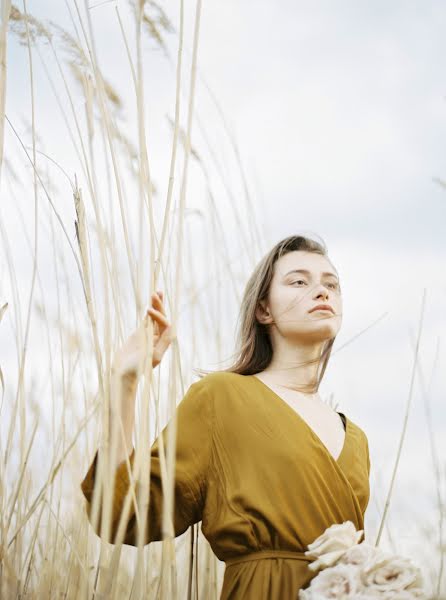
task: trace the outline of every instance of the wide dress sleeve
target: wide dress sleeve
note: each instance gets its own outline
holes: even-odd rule
[[[175,536],[182,534],[192,525],[202,520],[202,514],[206,496],[208,467],[210,462],[212,431],[212,413],[211,399],[204,383],[199,381],[192,384],[176,409],[177,422],[176,459],[174,490],[174,526]],[[163,499],[158,437],[151,447],[150,491],[145,542],[160,541],[162,537],[161,530]],[[116,469],[113,497],[111,532],[111,542],[115,538],[126,494],[130,486],[130,479],[127,464],[125,459]],[[90,521],[94,486],[96,481],[96,470],[98,450],[80,487],[87,501],[87,514]],[[123,543],[136,546],[138,533],[134,502],[132,498],[130,512]],[[162,431],[165,450],[168,446],[167,425]],[[133,467],[135,457],[135,448],[133,448],[128,460]],[[100,521],[99,517],[96,532],[99,536]],[[135,494],[139,484],[135,483]]]

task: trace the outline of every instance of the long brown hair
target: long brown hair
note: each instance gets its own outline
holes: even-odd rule
[[[260,301],[267,298],[274,272],[274,265],[281,256],[293,251],[308,251],[327,256],[327,249],[324,242],[320,243],[306,236],[297,235],[287,237],[276,244],[262,259],[256,266],[245,287],[240,308],[238,324],[236,360],[231,366],[220,371],[237,373],[244,375],[252,375],[264,370],[271,363],[273,352],[268,327],[257,320],[255,313]],[[318,388],[325,372],[335,338],[327,340],[320,357],[309,361],[305,364],[319,362],[319,370],[317,377],[316,389]],[[314,391],[312,384],[302,385],[302,391]],[[200,377],[212,372],[202,369],[196,369]]]

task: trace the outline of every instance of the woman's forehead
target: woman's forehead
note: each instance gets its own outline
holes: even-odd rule
[[[336,269],[327,256],[312,252],[302,251],[292,251],[280,257],[276,262],[276,272],[280,275],[285,275],[290,270],[297,270],[302,269],[307,270],[316,274],[320,272],[337,274]]]

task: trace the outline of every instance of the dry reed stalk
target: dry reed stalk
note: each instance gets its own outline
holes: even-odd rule
[[[81,129],[70,87],[63,70],[56,48],[51,40],[50,45],[67,97],[80,144],[83,159],[81,162],[82,167],[87,176],[89,188],[94,205],[96,205],[97,191],[93,171],[90,167]],[[71,53],[76,52],[74,60],[75,64],[79,63],[87,69],[89,64],[81,46],[76,40],[61,28],[52,24],[66,45],[64,49]],[[66,112],[62,109],[63,115]]]
[[[104,282],[104,296],[106,304],[105,312],[106,314],[106,323],[110,322],[109,313],[107,287],[107,282],[106,275],[108,270],[107,265],[107,261],[105,256],[103,238],[103,230],[94,191],[95,187],[92,183],[92,196],[96,219],[99,225],[100,242],[99,244],[103,268]],[[106,412],[108,403],[107,399],[109,394],[107,379],[103,380],[102,375],[101,353],[99,349],[99,344],[97,336],[94,333],[96,350],[95,354],[98,361],[98,371],[101,382],[101,390],[106,400],[104,404]],[[98,497],[96,494],[93,503],[93,518],[95,522],[98,515]],[[93,332],[95,332],[94,320],[94,316],[90,311],[90,320],[93,326]],[[102,460],[99,460],[98,471],[101,473],[103,467]],[[93,70],[95,73],[97,84],[98,82],[98,78],[96,65],[93,65]],[[106,339],[106,349],[110,347],[110,343],[108,339]],[[106,325],[105,329],[106,337],[108,337],[108,326]],[[106,366],[106,371],[110,370],[108,363]],[[85,35],[86,42],[88,48],[88,41]],[[100,98],[102,101],[102,95],[100,91]],[[106,352],[106,356],[108,356],[110,352]],[[89,48],[90,56],[92,56],[90,49]],[[111,147],[112,155],[114,157],[112,148]],[[81,22],[82,30],[83,28],[83,23]],[[89,105],[87,103],[87,111]],[[79,10],[78,13],[80,18]]]
[[[344,344],[340,345],[337,349],[331,352],[331,356],[332,356],[344,348],[366,332],[373,327],[389,313],[385,312],[369,325],[347,340]]]
[[[38,246],[38,199],[36,169],[33,169],[34,196],[34,256],[26,320],[24,343],[22,349],[19,361],[19,377],[17,389],[16,402],[18,406],[21,444],[20,448],[21,466],[23,470],[25,463],[25,455],[26,419],[24,385],[24,376],[30,327],[31,315],[37,267]],[[30,80],[31,102],[32,126],[32,134],[33,164],[36,165],[35,136],[35,113],[34,90],[33,68],[28,21],[26,13],[26,0],[24,1],[26,36],[28,55],[28,59]]]
[[[230,265],[235,261],[240,261],[239,253],[235,258],[231,258],[231,252],[225,237],[225,230],[212,189],[209,171],[205,163],[200,157],[199,153],[191,146],[190,153],[197,161],[203,174],[207,187],[207,192],[210,211],[209,215],[214,233],[210,236],[210,240],[214,240],[218,239],[222,249],[223,249],[222,256],[228,259],[221,258],[220,263],[229,269]],[[236,203],[237,201],[230,189],[228,184],[218,164],[218,161],[209,143],[207,142],[210,155],[217,169],[218,173],[232,203]],[[234,278],[230,277],[228,281],[233,288],[235,297],[239,296],[237,284]],[[180,129],[179,138],[185,148],[186,134]],[[208,279],[207,287],[214,283],[213,276]],[[215,269],[214,273],[218,274],[219,265],[215,265]],[[203,129],[201,132],[203,136],[207,141],[205,133]],[[204,288],[201,288],[197,293],[202,292]],[[192,281],[194,279],[191,273]]]
[[[136,73],[135,69],[131,55],[127,37],[118,7],[116,5],[115,9],[120,29],[121,33],[124,43],[129,64],[131,74],[134,85],[135,93],[137,88]]]
[[[138,291],[136,287],[128,236],[126,220],[123,208],[122,187],[110,127],[110,116],[104,98],[104,83],[98,67],[90,17],[87,8],[87,21],[90,37],[88,37],[82,20],[77,2],[75,2],[76,10],[90,58],[98,92],[100,110],[104,120],[115,176],[115,181],[117,188],[128,258],[129,266],[135,297],[139,297]],[[110,409],[110,396],[109,381],[107,377],[104,383],[106,384],[102,391],[104,400],[102,421],[105,452],[100,452],[98,459],[98,478],[102,485],[105,481],[113,487],[115,473],[108,459],[109,455],[110,442],[107,422]],[[102,501],[101,535],[108,539],[110,535],[111,497],[110,490],[106,487]],[[99,504],[100,497],[96,486],[92,502],[93,522],[94,524],[98,516]],[[110,341],[108,337],[108,326],[105,330],[106,373],[110,372],[109,358],[110,354]],[[110,322],[108,303],[106,299],[105,318],[106,323]],[[103,562],[103,554],[101,545],[100,566]],[[107,300],[107,286],[104,284],[104,293]]]
[[[209,141],[203,127],[201,127],[201,134],[205,141],[207,150],[211,158],[220,181],[230,201],[230,207],[235,218],[236,232],[243,241],[243,252],[245,256],[249,257],[249,264],[254,264],[256,243],[249,243],[245,231],[245,220],[242,216],[240,210],[240,201],[235,195],[231,188],[230,181],[228,175],[224,173],[220,162],[217,158],[216,154]],[[209,192],[212,197],[211,201],[214,211],[218,212],[218,208],[215,204],[213,194],[211,193],[210,178],[205,165],[199,163],[209,187]],[[261,236],[256,239],[257,246],[261,245]],[[264,232],[263,240],[267,237]],[[230,251],[226,254],[230,257]],[[249,215],[253,213],[248,212]],[[254,232],[251,234],[254,236]]]
[[[66,532],[63,524],[53,510],[50,503],[46,500],[44,501],[47,506],[49,511],[57,522],[60,529],[61,530],[68,545],[85,577],[89,576],[86,571],[85,567],[76,549],[73,545],[70,537]]]
[[[140,43],[137,42],[138,66],[138,74],[136,84],[138,103],[138,109],[140,150],[140,189],[140,211],[143,205],[142,198],[142,189],[146,180],[148,181],[148,195],[149,209],[151,206],[151,193],[150,174],[147,157],[147,151],[145,143],[144,124],[144,117],[142,96],[142,71],[141,66],[142,62],[140,56]],[[143,582],[143,565],[142,556],[139,552],[139,559],[137,565],[137,572],[135,578],[137,582]],[[148,414],[147,410],[149,402],[145,402],[145,408],[143,405],[143,415],[141,422],[146,424]],[[147,439],[148,435],[148,430],[140,434],[140,439]],[[140,592],[138,583],[134,591],[137,597]],[[148,474],[149,463],[146,468],[142,467],[142,472]],[[143,526],[140,530],[140,535],[143,539]],[[136,39],[140,41],[140,29]],[[153,222],[151,218],[151,228],[153,232]],[[142,240],[141,230],[140,232],[140,240]],[[139,543],[139,548],[143,545]]]
[[[5,104],[6,94],[7,72],[6,60],[7,54],[7,35],[11,4],[11,0],[2,0],[1,5],[0,45],[0,184],[1,180],[4,148],[4,126]]]
[[[77,0],[73,0],[81,29],[88,52],[96,86],[98,92],[99,106],[105,127],[109,149],[112,160],[116,189],[118,196],[121,217],[129,269],[133,290],[137,303],[137,307],[141,307],[140,296],[137,288],[135,275],[133,265],[133,258],[129,238],[127,220],[124,208],[124,202],[121,177],[117,157],[115,152],[110,123],[111,117],[105,99],[104,83],[101,72],[98,65],[96,54],[90,14],[86,5],[86,13],[89,36],[80,13]],[[108,345],[106,356],[109,356],[109,347]],[[107,296],[106,289],[103,290]]]
[[[255,207],[252,200],[244,168],[242,162],[241,153],[233,132],[229,125],[220,103],[212,90],[203,77],[200,78],[209,94],[212,101],[217,110],[219,116],[223,125],[225,133],[226,133],[235,157],[243,187],[246,202],[249,214],[255,214]],[[251,252],[251,260],[255,260],[256,254],[252,252],[256,249],[255,242],[257,242],[257,252],[261,250],[260,240],[262,239],[263,232],[260,232],[256,219],[254,219],[252,223],[252,239],[248,246]],[[247,237],[243,235],[242,237],[243,241]]]
[[[113,490],[114,480],[114,472],[111,468],[108,462],[108,454],[100,453],[98,464],[99,481],[110,483]],[[103,518],[101,522],[101,535],[105,535],[108,540],[109,534],[109,527],[111,511],[111,498],[110,494],[105,493],[102,500],[103,514]],[[106,387],[104,397],[104,415],[102,421],[106,425],[104,426],[105,436],[105,449],[108,449],[110,442],[108,435],[108,416],[110,408],[110,391],[107,377],[105,381]],[[99,514],[99,505],[100,497],[96,490],[93,499],[93,524],[95,524]],[[108,327],[105,328],[106,336],[106,357],[109,357],[110,340],[108,339]],[[106,303],[106,323],[110,322],[108,302]],[[107,298],[106,285],[104,282],[105,299]],[[107,362],[106,371],[109,372],[110,366]],[[103,478],[102,473],[108,473],[107,478]],[[110,131],[108,128],[108,135],[110,140]],[[100,564],[103,562],[100,557]],[[102,546],[101,548],[101,558],[102,556]],[[101,593],[99,589],[97,593]]]
[[[84,286],[86,307],[89,315],[93,330],[97,339],[97,327],[95,314],[91,291],[88,243],[87,238],[87,228],[85,214],[85,207],[83,202],[81,190],[79,188],[76,181],[73,193],[74,203],[77,219],[75,222],[76,236],[78,244],[80,256]],[[97,342],[97,349],[99,349],[99,342]]]
[[[51,467],[49,476],[34,499],[31,503],[24,516],[18,524],[14,533],[11,537],[7,545],[8,548],[15,542],[18,536],[28,521],[42,501],[47,490],[52,484],[54,480],[71,451],[77,442],[81,433],[83,433],[86,426],[90,420],[94,415],[99,407],[99,401],[93,406],[93,410],[85,417],[72,440],[64,450],[61,457],[54,466],[54,461]]]
[[[177,253],[174,294],[174,302],[172,312],[172,326],[176,329],[178,314],[178,303],[180,295],[180,281],[181,267],[180,260],[183,243],[183,229],[188,170],[191,142],[195,89],[201,7],[201,0],[197,0],[194,26],[192,64],[191,69],[187,129],[183,166],[183,172],[180,193]],[[174,504],[174,487],[176,440],[176,379],[173,379],[171,393],[169,397],[170,404],[173,415],[167,427],[167,471],[169,475],[167,485],[164,489],[164,495],[162,521],[162,528],[169,545],[172,549],[174,535],[172,519]],[[169,569],[168,573],[163,569],[161,584],[161,591],[176,597],[176,583],[174,553],[171,551],[167,565]],[[174,370],[176,364],[176,354],[172,353],[172,366]],[[177,346],[176,339],[173,345]]]
[[[137,575],[136,580],[137,582],[142,580],[142,577],[138,577]],[[143,432],[142,439],[145,439],[146,437]],[[146,472],[148,471],[143,469],[143,473],[148,473]],[[147,420],[143,418],[142,421],[143,423]],[[163,455],[163,451],[161,448],[161,456]],[[140,559],[139,565],[142,565],[141,561]],[[136,590],[136,594],[138,594],[138,590]],[[124,509],[123,513],[127,512]],[[129,500],[130,496],[130,494],[128,497]],[[142,530],[140,527],[140,531]],[[122,524],[122,519],[121,522]],[[118,536],[119,538],[119,533]],[[162,442],[161,443],[162,445]]]
[[[77,586],[73,598],[84,597],[84,598],[89,596],[88,589],[89,576],[88,569],[88,551],[85,546],[80,544],[81,537],[84,540],[88,535],[87,528],[88,524],[83,519],[79,524],[75,545],[72,543],[73,552],[77,552],[79,559],[73,569],[73,561],[69,560],[69,570],[67,574],[65,586],[64,598],[70,598],[70,584],[72,578],[75,586],[77,583]],[[81,551],[83,553],[83,557],[79,556]],[[71,571],[73,570],[73,577],[71,577]],[[79,563],[79,567],[75,566]]]
[[[3,372],[0,365],[0,382],[2,390],[1,400],[0,405],[0,416],[1,414],[4,398],[5,386]],[[8,307],[8,303],[7,302],[2,306],[0,308],[0,324],[1,322],[3,317]]]
[[[138,182],[139,188],[139,264],[142,265],[143,258],[142,233],[144,199],[147,198],[147,204],[150,232],[150,257],[152,257],[150,264],[153,265],[153,261],[156,235],[153,218],[153,209],[151,176],[146,143],[144,102],[144,84],[141,49],[141,26],[145,18],[144,10],[145,4],[142,0],[135,9],[136,31],[136,90],[140,165]],[[144,572],[144,558],[143,549],[147,524],[147,512],[150,502],[149,491],[150,469],[151,465],[148,454],[141,449],[145,446],[140,442],[148,439],[149,414],[149,390],[152,377],[150,356],[150,365],[146,362],[144,366],[144,386],[142,400],[140,426],[138,433],[139,443],[136,454],[136,462],[141,471],[141,479],[138,491],[138,506],[142,514],[138,529],[137,549],[137,560],[132,598],[143,598],[145,579]],[[159,436],[163,489],[165,490],[164,480],[167,473],[165,472],[163,440]],[[151,269],[150,277],[151,289],[155,289],[156,283],[156,277]],[[153,328],[150,321],[148,343],[151,348],[152,342]],[[138,282],[141,276],[138,272]],[[163,590],[160,598],[164,597]],[[163,551],[165,546],[163,541]],[[176,597],[175,592],[172,597]]]
[[[431,389],[440,353],[440,347],[438,338],[433,362],[432,371],[429,379],[429,383],[426,387],[422,366],[417,362],[421,387],[423,394],[424,405],[432,463],[434,472],[436,500],[438,511],[438,533],[439,563],[438,573],[436,577],[436,583],[434,587],[436,596],[439,598],[441,593],[441,585],[444,568],[444,563],[446,548],[444,541],[444,521],[446,513],[445,502],[442,497],[442,492],[441,463],[440,458],[435,441],[435,434],[432,417],[430,401],[431,395]],[[416,341],[412,339],[412,345],[415,346]]]
[[[168,216],[170,212],[172,200],[177,150],[180,128],[180,110],[181,92],[183,47],[184,37],[184,1],[180,0],[180,9],[179,20],[180,24],[177,56],[176,77],[175,110],[175,117],[173,129],[173,137],[170,164],[167,196],[160,240],[159,255],[156,260],[154,279],[156,284],[158,277],[161,264],[161,258],[163,255],[163,251],[167,233]]]
[[[254,264],[256,255],[255,248],[261,248],[262,242],[266,237],[265,231],[259,233],[257,224],[253,222],[255,229],[252,233],[252,238],[255,242],[249,243],[245,231],[245,224],[239,210],[240,202],[236,197],[231,188],[228,176],[223,171],[222,167],[210,142],[206,133],[205,129],[201,124],[199,116],[196,114],[196,119],[201,135],[204,139],[206,148],[218,175],[221,183],[230,201],[230,206],[234,215],[239,236],[244,244],[244,254],[249,257],[250,264]],[[211,206],[216,214],[217,219],[221,222],[211,189],[209,172],[205,164],[195,152],[191,149],[192,156],[197,159],[209,188],[209,198],[211,202]],[[238,164],[239,171],[244,173],[243,165]],[[231,145],[237,146],[235,141],[231,139]],[[229,130],[225,129],[228,136],[232,135]],[[229,257],[231,253],[228,251],[224,254]],[[248,214],[255,214],[255,211],[249,211]],[[226,236],[222,236],[223,241]]]
[[[9,430],[7,447],[5,455],[5,464],[7,462],[10,450],[14,428],[15,418],[16,411],[18,406],[18,402],[14,403],[13,416],[11,420],[11,425]],[[55,210],[52,202],[45,187],[38,174],[37,169],[34,168],[34,172],[37,174],[47,196],[53,209]],[[61,224],[64,232],[66,234],[65,228],[56,210],[56,216]],[[19,137],[19,141],[24,149],[29,159],[29,157]],[[75,254],[75,259],[78,264],[79,271],[81,269]],[[100,356],[100,352],[96,352],[96,356]],[[72,248],[70,239],[68,240],[71,248]]]
[[[5,456],[5,467],[8,462],[9,453],[12,446],[12,437],[15,427],[16,417],[19,413],[20,435],[20,462],[17,486],[11,500],[6,526],[2,528],[2,535],[6,536],[13,514],[16,510],[16,505],[25,475],[27,462],[37,428],[37,421],[31,436],[30,442],[26,450],[25,445],[26,419],[24,389],[24,374],[30,325],[30,320],[37,270],[38,240],[38,206],[37,179],[34,172],[34,240],[33,265],[25,332],[25,336],[19,360],[19,377],[15,402],[9,430]],[[29,67],[31,86],[32,136],[33,162],[36,165],[35,121],[34,104],[34,91],[32,59],[28,21],[26,17],[26,2],[25,5],[25,20]],[[2,129],[4,122],[4,109],[2,115]],[[15,551],[17,552],[17,545]]]
[[[150,265],[153,262],[156,234],[155,230],[153,212],[152,179],[150,165],[148,157],[145,115],[144,104],[145,104],[144,93],[144,77],[141,50],[141,31],[142,17],[144,10],[145,2],[140,0],[138,3],[138,8],[135,12],[136,40],[136,99],[138,134],[139,166],[138,173],[139,211],[138,250],[138,263],[137,278],[138,284],[141,280],[141,271],[144,258],[143,239],[144,207],[145,200],[150,230],[149,243],[149,249]],[[152,268],[150,276],[150,290],[155,289],[156,281],[153,280]],[[147,412],[144,406],[142,411]],[[141,308],[137,305],[137,309]]]
[[[93,168],[87,167],[88,179],[90,192],[96,219],[98,226],[99,246],[103,272],[105,274],[111,271],[104,248],[105,244],[105,231],[102,222],[102,218],[99,210],[97,196],[97,184],[95,179],[94,156],[91,145],[91,140],[93,136],[92,130],[89,129],[89,136],[90,158]],[[58,26],[58,30],[62,38],[66,42],[68,50],[73,54],[75,58],[73,64],[79,64],[88,70],[89,64],[81,45],[67,32]],[[66,80],[54,45],[51,45],[69,100],[76,127],[80,141],[85,164],[88,165],[88,160],[79,123],[70,90]],[[86,105],[87,122],[93,127],[93,109],[89,90],[85,93]],[[113,280],[112,278],[112,291],[114,291]]]
[[[40,508],[38,516],[35,523],[33,533],[32,531],[31,541],[28,545],[25,557],[23,561],[22,570],[19,577],[19,581],[24,581],[23,588],[23,594],[26,598],[27,593],[27,589],[29,584],[32,572],[33,565],[33,561],[35,550],[38,540],[38,535],[40,528],[40,523],[43,516],[43,512],[46,506],[43,503]],[[26,575],[23,575],[23,571],[26,567]]]
[[[34,160],[34,162],[35,162],[35,161]],[[85,264],[85,261],[84,262]],[[23,439],[23,438],[22,437],[22,439]]]
[[[15,492],[12,495],[10,499],[9,513],[6,520],[7,525],[12,522],[13,514],[16,508],[16,505],[25,475],[26,471],[26,467],[36,432],[37,431],[38,421],[36,420],[31,436],[28,446],[25,450],[25,454],[21,462],[20,466],[20,470],[18,474],[18,478]],[[23,450],[23,447],[20,449]]]
[[[89,175],[73,132],[67,116],[66,111],[57,92],[55,85],[47,64],[41,53],[40,49],[37,45],[35,48],[39,57],[42,66],[53,94],[53,96],[57,103],[71,142],[83,173],[88,180]],[[56,164],[56,161],[43,152],[38,150],[37,152],[45,156],[47,159]],[[65,173],[68,179],[71,183],[70,177]],[[58,163],[58,167],[63,171],[63,169]]]
[[[20,342],[22,335],[21,326],[21,322],[18,317],[18,313],[20,309],[20,295],[16,275],[13,266],[13,254],[9,242],[7,232],[5,229],[3,219],[0,217],[0,231],[3,240],[4,254],[9,272],[11,291],[13,301],[12,306],[19,308],[12,313],[11,319],[16,318],[15,328]],[[13,407],[8,430],[6,448],[3,447],[2,438],[0,438],[0,444],[2,460],[2,468],[0,471],[2,477],[1,482],[1,487],[6,490],[6,486],[2,482],[5,477],[9,456],[12,451],[13,439],[13,432],[15,424],[16,412],[15,408],[17,404]],[[6,541],[10,524],[5,517],[7,513],[7,492],[0,494],[1,507],[0,505],[0,522],[1,526],[0,531],[0,552],[6,561],[8,549]],[[3,575],[2,569],[4,563],[0,562],[0,585],[6,585]],[[8,569],[12,562],[8,559],[8,565],[4,567]],[[4,423],[5,417],[2,413],[2,420]],[[4,305],[2,311],[3,317],[5,306]],[[3,401],[1,407],[3,411]],[[2,588],[0,586],[0,593]]]
[[[37,178],[53,211],[65,237],[72,254],[75,261],[82,280],[82,273],[80,264],[78,260],[76,252],[63,221],[50,195],[31,158],[23,142],[6,114],[5,119],[11,128],[29,162],[36,173]]]
[[[419,348],[421,336],[424,313],[426,293],[426,289],[424,289],[422,301],[421,311],[416,345],[414,355],[414,364],[412,370],[409,393],[404,416],[403,426],[391,479],[385,503],[383,513],[375,543],[378,547],[390,502],[391,496],[400,458],[405,435],[413,392],[414,383],[417,366]]]
[[[93,168],[90,169],[80,125],[74,105],[70,88],[64,74],[58,55],[51,38],[49,38],[50,46],[58,68],[69,102],[73,118],[81,145],[82,153],[84,159],[81,163],[84,167],[86,173],[96,218],[98,225],[99,246],[102,265],[103,273],[111,273],[111,268],[108,263],[107,257],[104,251],[105,241],[105,233],[98,205],[97,196],[97,185],[95,180],[94,157],[90,144],[90,159],[92,162]],[[52,26],[57,31],[65,45],[66,49],[72,57],[72,64],[79,65],[89,72],[90,64],[79,41],[72,36],[62,28],[53,23]],[[93,119],[93,110],[89,93],[86,93],[86,105],[87,121],[92,127]],[[112,292],[116,304],[117,295],[116,292],[116,284],[111,276]],[[66,119],[64,110],[63,112],[64,118]],[[110,90],[111,86],[106,87]],[[100,356],[96,353],[96,357]],[[102,380],[102,373],[100,377]],[[92,132],[90,134],[92,138]]]

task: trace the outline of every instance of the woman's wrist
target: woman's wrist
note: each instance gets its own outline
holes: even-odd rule
[[[111,430],[115,430],[117,437],[117,447],[116,464],[118,464],[130,453],[133,446],[133,435],[135,416],[135,404],[138,379],[136,372],[129,371],[123,372],[114,364],[111,369],[112,377],[112,400],[110,405],[109,424]]]

